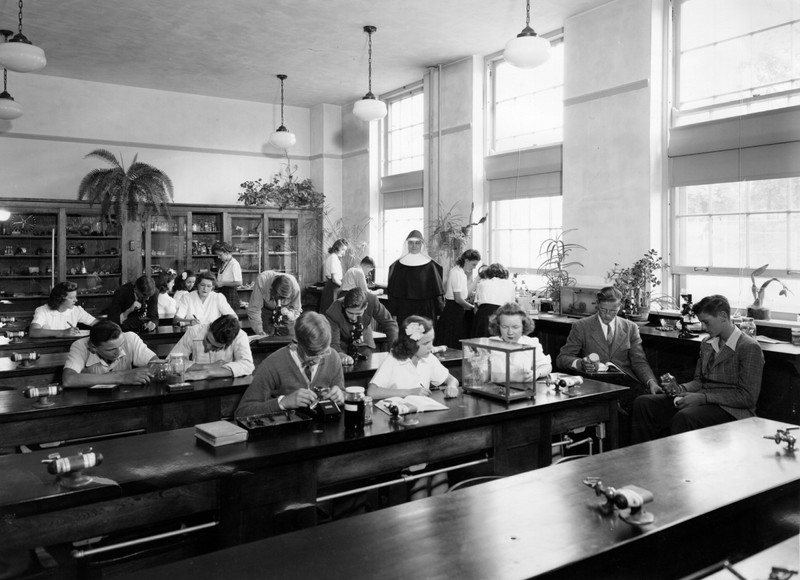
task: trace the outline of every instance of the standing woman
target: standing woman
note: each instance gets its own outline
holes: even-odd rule
[[[485,337],[490,336],[489,325],[489,319],[501,305],[511,302],[516,302],[516,289],[513,281],[508,279],[509,275],[508,271],[502,264],[494,263],[489,266],[485,273],[485,279],[480,281],[476,288],[475,302],[477,306],[473,324],[472,337]]]
[[[230,306],[234,309],[239,308],[240,305],[237,288],[242,285],[242,272],[240,264],[233,256],[233,249],[231,245],[225,242],[216,242],[212,247],[212,253],[216,255],[219,264],[217,274],[217,291],[226,298]]]
[[[328,254],[323,265],[323,278],[325,285],[320,300],[319,309],[319,313],[324,314],[337,298],[343,281],[343,269],[341,260],[348,248],[348,242],[344,239],[338,239],[334,243],[328,250]]]
[[[388,309],[400,322],[413,314],[436,320],[442,311],[445,291],[442,279],[442,267],[425,253],[423,235],[417,230],[413,230],[407,235],[401,257],[390,266],[386,293],[389,298]]]
[[[466,314],[472,312],[474,306],[467,300],[470,294],[469,281],[475,269],[481,258],[480,253],[473,249],[469,249],[462,254],[450,272],[445,287],[445,308],[436,325],[436,344],[442,344],[452,348],[461,349],[460,339],[468,338],[471,329],[467,324]]]

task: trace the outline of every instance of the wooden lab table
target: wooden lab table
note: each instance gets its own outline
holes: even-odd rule
[[[754,552],[798,534],[798,505],[800,498],[800,463],[795,455],[762,438],[785,425],[756,417],[629,447],[382,510],[200,556],[133,575],[131,579],[162,580],[184,577],[200,580],[261,577],[266,573],[275,578],[427,579],[496,580],[538,578],[623,578],[674,579],[725,558],[731,551]],[[599,477],[605,484],[620,487],[631,483],[653,492],[654,502],[645,505],[656,522],[638,529],[620,521],[617,513],[603,514],[594,507],[598,498],[582,481],[589,476]]]
[[[203,514],[218,513],[219,546],[232,545],[315,523],[317,498],[332,490],[357,487],[364,481],[376,477],[397,477],[403,469],[413,464],[488,458],[491,470],[498,475],[510,475],[551,464],[551,436],[561,428],[582,421],[609,423],[609,448],[615,445],[617,400],[626,388],[588,380],[571,394],[557,394],[540,384],[534,401],[524,400],[508,406],[496,400],[467,395],[445,400],[440,390],[432,395],[447,406],[447,411],[421,413],[418,425],[406,427],[376,409],[373,424],[358,433],[345,433],[343,419],[325,425],[321,432],[315,432],[308,423],[289,431],[280,428],[264,433],[252,433],[248,442],[213,448],[196,441],[192,427],[100,441],[92,446],[106,458],[102,464],[91,469],[90,474],[113,481],[114,485],[89,485],[72,491],[62,486],[56,476],[49,475],[41,462],[51,450],[0,456],[0,534],[6,549],[45,546]],[[75,454],[84,446],[67,446],[56,449],[63,457]]]

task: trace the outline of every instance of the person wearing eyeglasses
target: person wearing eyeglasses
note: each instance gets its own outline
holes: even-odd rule
[[[344,384],[343,368],[338,354],[330,348],[331,330],[327,319],[321,314],[309,310],[299,317],[295,325],[296,343],[282,348],[271,355],[259,365],[250,384],[244,394],[235,413],[236,417],[275,413],[286,410],[312,406],[317,400],[318,394],[340,405],[344,403],[344,395],[341,388]]]
[[[255,367],[247,335],[240,327],[237,317],[230,315],[223,315],[210,324],[201,324],[189,327],[180,340],[171,350],[170,354],[184,353],[191,363],[185,375],[186,380],[201,380],[218,377],[238,377],[252,374]]]

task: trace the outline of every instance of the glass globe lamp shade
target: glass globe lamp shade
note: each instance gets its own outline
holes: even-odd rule
[[[368,122],[381,119],[387,115],[387,107],[385,103],[377,99],[370,93],[354,104],[353,113],[355,116],[363,121]]]
[[[6,221],[11,218],[11,213],[7,210],[0,209],[0,221]]]
[[[9,93],[4,91],[5,92],[0,93],[0,119],[5,120],[12,120],[20,117],[23,113],[22,106],[16,103]]]
[[[0,68],[5,68],[11,71],[23,73],[39,71],[45,67],[47,63],[46,57],[43,49],[29,43],[25,37],[18,34],[7,42],[0,44]]]
[[[504,59],[512,65],[516,67],[525,69],[537,67],[545,62],[549,59],[550,55],[551,46],[549,41],[534,34],[528,34],[524,31],[520,35],[510,40],[506,45],[504,51]]]
[[[279,149],[287,149],[296,143],[296,135],[290,132],[282,125],[277,130],[270,135],[269,142],[270,144]]]

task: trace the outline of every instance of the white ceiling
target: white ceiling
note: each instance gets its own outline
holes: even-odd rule
[[[369,24],[379,27],[373,38],[373,93],[380,94],[420,80],[429,65],[446,64],[470,55],[484,55],[496,52],[525,26],[525,0],[26,0],[23,9],[23,33],[46,52],[48,66],[38,74],[259,102],[279,102],[279,73],[286,73],[286,105],[308,107],[321,103],[344,104],[362,97],[367,90],[367,36],[362,27]],[[605,0],[532,0],[531,25],[540,35],[562,28],[565,18],[609,2]],[[18,31],[18,0],[0,0],[0,27]]]

